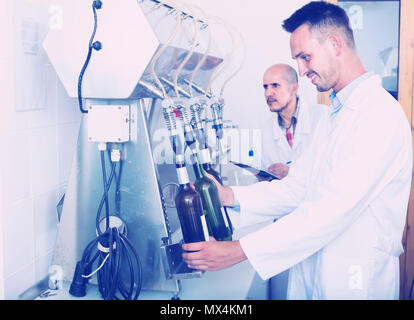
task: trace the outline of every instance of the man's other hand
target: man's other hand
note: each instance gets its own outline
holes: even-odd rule
[[[188,267],[199,270],[212,271],[220,270],[228,268],[247,259],[240,245],[239,241],[214,241],[216,240],[210,236],[210,241],[204,242],[188,243],[181,245],[184,252],[182,256]]]
[[[276,163],[269,166],[268,171],[280,179],[282,179],[287,176],[289,171],[289,167],[284,163]]]

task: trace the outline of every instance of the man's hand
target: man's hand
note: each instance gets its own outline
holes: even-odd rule
[[[228,268],[247,259],[240,245],[239,241],[215,241],[214,238],[210,237],[210,241],[183,244],[181,248],[185,251],[182,256],[188,267],[199,270],[212,271],[220,270]]]
[[[205,175],[213,181],[216,185],[218,189],[219,196],[223,206],[228,206],[230,207],[234,206],[234,197],[233,190],[229,187],[221,185],[212,175],[206,172],[205,171]]]
[[[282,163],[276,163],[269,166],[268,171],[269,172],[281,179],[282,179],[287,176],[289,171],[289,167],[286,164]]]

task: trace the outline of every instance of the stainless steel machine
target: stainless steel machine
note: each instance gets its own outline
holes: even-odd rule
[[[177,184],[177,175],[172,161],[173,155],[168,138],[168,131],[163,120],[161,102],[167,97],[180,96],[186,98],[197,96],[206,103],[206,111],[213,102],[207,89],[214,73],[223,60],[219,51],[209,39],[209,26],[202,11],[172,2],[124,0],[103,0],[97,9],[95,1],[76,0],[65,2],[63,10],[63,27],[51,29],[43,44],[46,52],[69,96],[78,98],[83,115],[71,173],[67,189],[52,264],[63,268],[64,280],[71,281],[78,261],[85,247],[97,235],[96,222],[96,212],[108,205],[111,214],[119,216],[124,223],[125,233],[140,257],[142,269],[142,290],[149,292],[165,292],[167,297],[175,296],[184,299],[263,299],[266,294],[265,284],[258,278],[248,262],[240,264],[227,271],[206,273],[189,269],[183,264],[179,245],[182,236],[174,200]],[[107,191],[102,183],[100,150],[108,153],[115,150],[122,161],[122,171],[113,175],[113,182]],[[214,117],[206,114],[208,126],[214,125]],[[110,200],[107,204],[103,199],[105,193]],[[106,164],[107,173],[112,171],[110,165]],[[216,115],[216,122],[222,120]]]

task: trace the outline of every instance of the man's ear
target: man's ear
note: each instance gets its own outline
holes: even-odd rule
[[[342,51],[343,44],[343,40],[341,36],[337,33],[334,32],[329,35],[327,39],[336,56],[337,56],[341,55]]]
[[[299,84],[298,83],[293,83],[292,85],[293,93],[296,97],[299,88]]]

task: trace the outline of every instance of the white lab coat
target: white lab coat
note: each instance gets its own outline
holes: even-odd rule
[[[344,104],[335,121],[328,116],[319,124],[311,144],[292,166],[286,179],[233,188],[234,193],[240,204],[240,220],[246,223],[255,223],[281,217],[274,223],[241,238],[240,244],[253,267],[263,279],[269,278],[291,267],[288,288],[288,299],[397,299],[399,294],[399,256],[403,251],[401,243],[406,217],[412,174],[412,147],[410,126],[400,105],[382,88],[379,76],[371,76],[359,85]]]
[[[277,163],[285,163],[289,161],[294,162],[299,156],[310,142],[317,125],[320,120],[329,110],[328,106],[317,104],[311,105],[307,103],[302,99],[299,99],[299,111],[292,147],[288,143],[285,134],[278,124],[278,113],[272,113],[272,115],[264,124],[262,131],[261,169],[267,171],[270,165]]]
[[[279,117],[277,113],[273,112],[262,128],[262,146],[261,169],[267,171],[270,165],[277,163],[282,163],[295,162],[304,150],[310,143],[314,132],[319,122],[330,110],[326,105],[316,104],[311,105],[301,98],[298,101],[298,116],[294,134],[292,147],[289,145],[284,132],[279,124]],[[287,270],[273,277],[270,286],[271,297],[275,299],[286,299],[286,289],[288,281],[288,277],[289,271]]]

